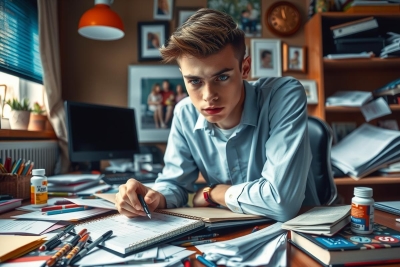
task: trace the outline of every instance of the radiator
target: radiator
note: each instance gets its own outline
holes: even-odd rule
[[[46,169],[46,176],[50,176],[54,174],[54,170],[59,156],[59,149],[57,141],[49,140],[43,141],[0,141],[0,157],[3,163],[7,157],[11,157],[13,161],[21,158],[26,160],[30,160],[34,162],[34,169]]]

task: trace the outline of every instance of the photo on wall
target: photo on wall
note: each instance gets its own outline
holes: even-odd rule
[[[154,0],[153,17],[156,20],[171,20],[173,16],[173,12],[174,2],[173,0]]]
[[[243,0],[237,1],[215,0],[208,0],[208,8],[215,9],[226,13],[232,16],[241,28],[245,33],[247,37],[261,37],[262,24],[261,21],[261,4],[260,0]]]
[[[251,74],[252,78],[269,77],[279,77],[282,75],[281,60],[281,43],[279,39],[251,39],[251,59],[252,57],[251,65]]]

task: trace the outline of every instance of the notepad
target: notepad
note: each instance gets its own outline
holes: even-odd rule
[[[99,246],[122,257],[148,249],[177,239],[185,235],[190,234],[203,228],[205,223],[203,221],[154,212],[151,219],[144,217],[129,218],[120,214],[116,214],[104,217],[100,219],[87,222],[76,226],[76,231],[86,228],[94,241],[108,230],[113,230],[113,236]]]
[[[44,236],[20,236],[4,235],[0,235],[0,244],[2,244],[0,247],[0,262],[7,261],[5,260],[16,258],[37,248],[43,243]]]

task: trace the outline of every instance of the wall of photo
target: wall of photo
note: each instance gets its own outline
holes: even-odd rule
[[[171,14],[165,15],[156,13],[154,0],[115,0],[111,7],[124,20],[125,34],[124,38],[114,41],[95,41],[80,36],[77,31],[79,20],[83,13],[94,6],[94,0],[58,0],[59,32],[62,78],[63,99],[67,100],[102,104],[118,106],[128,106],[128,65],[162,65],[147,41],[142,40],[154,32],[162,36],[164,28],[153,28],[145,23],[155,22],[168,23],[167,36],[175,29],[177,25],[198,8],[230,1],[214,0],[169,0]],[[302,25],[296,33],[287,37],[280,37],[271,32],[266,26],[264,19],[266,12],[271,5],[280,1],[274,0],[248,0],[235,1],[243,5],[250,2],[259,9],[259,23],[252,29],[248,25],[247,30],[246,44],[251,55],[251,40],[258,39],[274,39],[293,48],[303,49],[305,43],[304,30],[304,24],[307,20],[307,0],[288,0],[298,8],[301,14]],[[300,79],[306,79],[306,71],[292,70],[282,71],[281,76],[293,76]],[[241,6],[232,12],[238,16],[243,8]],[[141,38],[138,26],[142,22],[146,27],[142,28]],[[145,48],[140,55],[139,50],[140,45]],[[284,50],[277,60],[283,60]],[[257,79],[255,76],[249,79]]]

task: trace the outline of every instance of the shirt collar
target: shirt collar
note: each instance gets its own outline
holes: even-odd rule
[[[255,88],[251,84],[246,81],[244,81],[245,95],[244,106],[242,114],[242,116],[240,124],[243,124],[255,126],[257,125],[258,116],[255,116],[254,107],[256,100]],[[213,133],[213,128],[212,126],[205,118],[200,112],[195,126],[193,130],[194,133],[197,129],[202,129],[210,131],[210,133]]]

